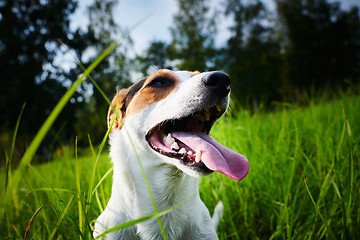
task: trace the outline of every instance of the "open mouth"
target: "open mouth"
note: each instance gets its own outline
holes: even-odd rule
[[[180,160],[182,164],[194,169],[205,174],[213,172],[206,166],[202,160],[203,151],[190,141],[190,144],[183,135],[185,134],[188,138],[198,138],[203,135],[208,135],[215,121],[220,118],[225,111],[219,104],[194,113],[188,116],[178,119],[169,119],[158,124],[150,130],[146,136],[146,139],[152,149],[166,156]]]
[[[214,171],[219,172],[229,177],[234,180],[239,181],[243,179],[247,174],[249,169],[249,162],[244,156],[222,145],[213,139],[208,135],[211,128],[216,120],[221,117],[225,109],[218,105],[213,106],[179,119],[169,119],[158,124],[150,130],[146,136],[146,139],[151,148],[161,154],[173,158],[178,159],[180,163],[202,175],[208,174]]]

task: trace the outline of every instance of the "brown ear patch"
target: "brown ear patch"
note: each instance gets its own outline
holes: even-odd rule
[[[119,91],[117,91],[117,92],[113,99],[109,108],[107,117],[107,121],[108,129],[111,125],[111,121],[112,122],[115,116],[116,116],[116,118],[112,126],[113,130],[115,128],[119,128],[119,130],[122,126],[122,123],[124,119],[124,116],[121,110],[124,104],[124,100],[126,96],[129,91],[129,88],[125,88],[127,89],[122,89]]]
[[[147,106],[154,102],[157,102],[162,100],[171,94],[176,88],[180,80],[178,78],[172,71],[164,69],[165,70],[160,70],[151,75],[150,76],[139,81],[130,87],[119,91],[117,93],[113,99],[108,111],[107,122],[109,128],[115,116],[116,118],[112,126],[113,129],[116,128],[120,129],[124,123],[126,116],[136,113],[142,110]],[[159,81],[161,86],[153,82]],[[162,85],[165,81],[167,84]]]
[[[200,74],[200,72],[199,71],[196,71],[192,72],[190,77],[192,77],[198,74]]]
[[[172,93],[176,88],[180,80],[178,78],[172,71],[164,69],[165,70],[160,70],[149,76],[144,83],[141,89],[137,92],[128,106],[126,114],[130,115],[130,114],[138,112],[142,110],[147,106],[155,102],[158,102],[164,99]],[[162,81],[166,81],[167,84],[162,86],[155,86],[154,81],[158,81],[160,79]]]

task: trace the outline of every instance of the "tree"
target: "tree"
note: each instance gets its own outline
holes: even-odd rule
[[[152,67],[156,69],[171,69],[173,68],[170,62],[168,54],[169,50],[168,51],[169,46],[166,42],[160,41],[156,41],[156,40],[151,42],[149,46],[145,51],[144,55],[142,57],[141,55],[137,56],[137,61],[139,65],[138,67],[138,71],[139,71],[144,75],[142,76],[146,76],[150,74],[149,69]]]
[[[211,60],[214,56],[215,51],[214,48],[214,36],[216,29],[214,18],[208,16],[209,12],[209,0],[178,0],[179,9],[178,12],[174,17],[174,27],[171,28],[172,41],[169,50],[169,55],[171,60],[177,60],[179,63],[175,66],[179,69],[204,71],[214,67]]]
[[[121,39],[120,42],[113,52],[104,59],[91,74],[95,82],[110,100],[115,94],[117,89],[129,86],[131,83],[130,74],[133,60],[128,57],[127,51],[132,42],[128,34],[114,21],[113,10],[118,3],[118,0],[94,0],[93,4],[90,5],[88,9],[89,22],[88,31],[92,37],[92,42],[87,47],[87,52],[92,52],[89,62],[93,61],[109,46],[118,39]],[[86,92],[92,92],[91,96],[87,96],[86,100],[86,105],[82,111],[78,112],[78,117],[79,121],[74,124],[79,137],[79,142],[87,142],[87,133],[89,133],[93,142],[100,142],[106,130],[106,118],[109,105],[97,88],[88,83]],[[83,124],[83,119],[87,119],[87,124]]]
[[[280,52],[280,48],[271,21],[268,17],[269,13],[261,1],[257,0],[250,3],[244,4],[244,1],[238,0],[228,0],[225,9],[225,15],[233,17],[234,24],[230,29],[232,33],[227,45],[223,52],[225,56],[223,57],[226,69],[232,78],[232,95],[239,103],[249,103],[249,100],[256,107],[259,102],[269,103],[272,100],[280,100],[279,90],[281,83],[281,76],[282,58]]]
[[[293,87],[304,88],[309,88],[309,86],[321,87],[328,86],[344,85],[344,80],[349,79],[353,81],[359,78],[360,70],[360,31],[359,8],[353,8],[348,12],[341,10],[339,3],[335,2],[330,3],[325,0],[297,0],[291,1],[277,0],[276,3],[279,16],[282,23],[288,39],[285,49],[287,71],[286,76]]]
[[[68,72],[55,65],[54,60],[57,55],[62,49],[58,41],[60,39],[72,48],[75,47],[77,53],[81,52],[87,44],[85,34],[80,31],[71,32],[69,26],[69,17],[76,7],[76,2],[72,0],[53,0],[48,2],[37,0],[31,0],[25,1],[16,0],[12,1],[0,1],[0,64],[1,68],[0,75],[0,107],[1,111],[0,118],[0,124],[3,128],[2,133],[14,127],[22,105],[26,102],[26,106],[21,122],[19,135],[31,135],[35,133],[63,94],[67,90],[66,86],[69,81],[69,74],[76,74],[75,71]],[[64,123],[65,119],[72,121],[73,114],[66,114],[74,111],[82,103],[79,92],[65,109],[64,112],[54,124],[59,127]],[[67,133],[71,133],[71,125],[67,125],[64,129]]]

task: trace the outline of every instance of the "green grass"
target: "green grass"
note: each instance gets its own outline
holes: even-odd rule
[[[200,196],[211,212],[221,198],[225,207],[224,216],[218,229],[219,239],[360,239],[360,168],[359,164],[360,146],[360,97],[343,93],[340,99],[332,102],[322,101],[316,104],[312,103],[307,108],[294,105],[282,105],[276,112],[266,113],[261,110],[252,115],[245,109],[235,116],[224,118],[213,127],[212,136],[225,145],[243,154],[250,160],[250,170],[248,175],[242,182],[236,182],[218,173],[202,178]],[[110,196],[112,176],[110,160],[106,149],[98,155],[92,150],[80,157],[76,156],[76,144],[62,155],[58,154],[55,161],[37,166],[26,165],[20,174],[14,174],[15,170],[9,171],[8,185],[13,186],[14,181],[18,182],[18,186],[7,189],[9,197],[0,199],[0,209],[4,213],[0,221],[0,239],[7,239],[35,239],[92,239],[92,223],[104,208]],[[5,197],[6,168],[0,171],[1,184],[1,195]],[[157,217],[161,215],[155,215],[147,217]]]
[[[236,183],[223,176],[217,175],[202,180],[202,197],[209,207],[213,207],[218,199],[224,199],[225,215],[219,230],[220,239],[360,239],[360,199],[359,195],[360,179],[359,165],[360,121],[360,98],[356,96],[343,96],[342,99],[330,103],[324,102],[316,105],[312,104],[307,108],[303,108],[293,105],[287,110],[283,109],[273,113],[265,114],[261,113],[250,116],[247,110],[236,116],[236,119],[230,118],[218,123],[213,132],[213,136],[231,148],[247,156],[250,162],[249,174],[241,183]]]
[[[359,149],[360,97],[352,94],[342,92],[336,101],[329,102],[325,93],[320,99],[304,95],[304,99],[310,104],[305,108],[288,104],[279,105],[277,111],[267,113],[260,109],[254,115],[245,109],[235,116],[224,118],[216,124],[211,135],[225,145],[245,155],[250,161],[250,173],[240,184],[218,173],[202,178],[200,195],[211,212],[219,200],[224,201],[225,213],[218,230],[220,239],[360,239]],[[7,165],[0,171],[1,184],[0,191],[0,239],[91,239],[93,222],[106,205],[111,193],[112,169],[106,148],[107,131],[100,146],[95,151],[89,138],[89,153],[78,156],[76,138],[74,146],[66,147],[62,154],[53,152],[57,160],[37,166],[30,165],[43,138],[78,86],[88,77],[92,80],[90,75],[92,70],[117,46],[118,40],[106,49],[87,69],[83,68],[84,72],[74,83],[59,101],[31,143],[17,169],[10,168],[12,151],[4,153]],[[154,213],[117,226],[117,229],[156,217],[162,229],[160,217],[183,203],[178,203],[169,209],[159,212],[153,201]],[[21,117],[21,112],[14,130],[13,142],[8,144],[13,150]],[[151,200],[151,192],[148,188]]]

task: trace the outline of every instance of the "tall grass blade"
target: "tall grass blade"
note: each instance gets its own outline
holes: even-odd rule
[[[81,62],[70,50],[59,38],[58,40],[60,43],[73,58],[83,71],[85,71],[85,68]],[[92,78],[91,75],[88,76],[90,80],[95,87],[100,93],[107,102],[109,106],[111,103],[107,96],[106,95],[102,90],[100,87],[93,78]]]
[[[53,231],[50,235],[48,239],[51,240],[52,240],[55,235],[57,231],[57,230],[62,222],[63,219],[67,213],[70,206],[74,197],[74,195],[72,195],[69,201],[60,217],[56,225],[56,226]]]
[[[16,189],[23,173],[27,165],[30,164],[31,160],[43,139],[50,128],[60,113],[72,96],[76,91],[76,90],[85,79],[106,56],[118,45],[119,41],[116,41],[108,47],[84,72],[81,77],[77,79],[74,83],[67,91],[60,100],[54,108],[49,116],[45,121],[33,140],[30,145],[27,149],[22,159],[18,168],[15,172],[11,186],[12,189]],[[11,191],[7,191],[5,197],[5,203],[9,200]],[[3,210],[0,214],[1,219],[4,213],[3,214]]]
[[[79,222],[78,221],[79,227],[79,231],[82,232],[83,232],[83,212],[81,200],[81,189],[80,182],[79,161],[77,155],[77,136],[75,139],[75,178],[77,193],[78,216],[79,214],[78,218]],[[80,238],[81,240],[81,237]]]
[[[87,136],[88,134],[88,139],[91,152],[94,158],[95,156],[96,158],[96,154],[94,150],[90,135],[89,134],[88,132]]]
[[[92,200],[93,193],[94,193],[93,189],[95,178],[96,169],[98,161],[108,138],[108,136],[116,119],[116,116],[115,116],[112,121],[110,126],[107,130],[105,135],[99,147],[95,162],[93,167],[88,190],[87,198],[87,202],[86,213]]]
[[[33,221],[39,212],[45,207],[49,205],[50,204],[45,204],[47,205],[44,205],[37,209],[29,221],[28,226],[27,224],[26,230],[24,236],[24,240],[26,240],[28,233],[33,222]]]
[[[41,180],[41,181],[47,185],[50,190],[51,188],[51,192],[53,192],[58,201],[62,207],[62,208],[66,208],[64,205],[63,201],[59,195],[57,191],[55,191],[55,190],[41,174],[38,170],[30,165],[29,166],[29,167],[33,172],[37,174]],[[71,222],[76,230],[81,234],[80,230],[78,229],[79,227],[75,220],[70,211],[70,213],[69,214]],[[55,212],[57,212],[55,207],[53,207]],[[72,196],[74,195],[73,193]],[[44,191],[46,191],[45,189]]]
[[[97,191],[95,191],[95,195],[96,201],[100,210],[100,212],[103,212],[104,210],[104,208],[99,197],[99,195]]]
[[[305,176],[304,177],[304,181],[306,189],[313,204],[315,208],[316,212],[320,217],[325,227],[329,234],[329,237],[334,240],[336,240],[337,239],[334,234],[330,227],[329,227],[328,223],[324,217],[321,213],[319,208],[314,199],[307,184]]]
[[[93,194],[95,193],[97,189],[101,184],[113,171],[113,165],[112,167],[107,170],[107,171],[99,181],[93,190],[92,193]]]
[[[50,188],[36,188],[31,190],[27,192],[27,196],[34,192],[39,192],[43,191],[44,192],[64,192],[73,194],[77,194],[73,191],[68,189],[60,188],[52,188],[48,187]]]
[[[130,31],[128,31],[124,32],[118,41],[115,42],[117,43],[116,45],[119,43],[121,39],[125,39],[127,35],[128,36],[129,36],[131,31],[132,31],[135,29],[144,22],[150,17],[150,14],[137,21],[131,28],[130,26]],[[109,105],[110,106],[111,106],[111,102],[110,101],[106,95],[99,86],[96,82],[91,76],[90,73],[88,76],[91,81],[95,87],[107,102]],[[83,66],[81,62],[70,50],[59,38],[58,40],[63,47],[64,45],[64,47],[68,53],[70,53],[74,59],[77,63],[82,69],[84,71],[86,70],[84,66]]]
[[[10,174],[11,174],[10,169],[11,171],[11,167],[13,152],[15,148],[15,143],[18,130],[20,122],[24,109],[26,105],[26,102],[25,102],[22,107],[18,118],[16,123],[12,139],[11,148],[7,163],[6,169],[5,186],[5,191],[7,188],[8,182]]]

